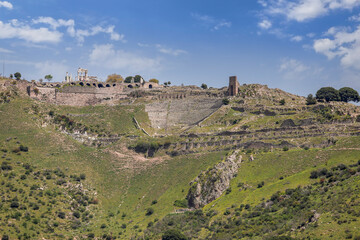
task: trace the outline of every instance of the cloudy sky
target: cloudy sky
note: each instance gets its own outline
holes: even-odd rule
[[[283,89],[299,95],[314,93],[322,86],[332,86],[338,88],[348,85],[360,91],[360,0],[185,0],[101,0],[73,0],[0,0],[0,61],[5,63],[5,75],[19,71],[28,80],[44,78],[45,74],[52,74],[55,81],[63,81],[66,72],[70,72],[74,76],[78,67],[88,68],[90,74],[105,80],[107,75],[115,73],[125,76],[139,74],[146,79],[157,78],[160,82],[169,81],[176,85],[184,84],[188,85],[205,83],[209,86],[220,87],[227,85],[229,75],[237,75],[240,83],[259,83]]]

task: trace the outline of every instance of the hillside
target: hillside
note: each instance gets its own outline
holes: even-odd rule
[[[358,163],[360,156],[359,107],[348,103],[332,102],[306,106],[304,98],[260,85],[241,85],[239,97],[231,97],[228,105],[222,104],[224,98],[220,90],[191,89],[186,96],[178,92],[182,89],[169,88],[168,98],[150,98],[145,94],[138,94],[129,99],[123,99],[114,104],[104,104],[92,106],[61,106],[28,98],[17,84],[1,85],[0,122],[0,147],[2,151],[1,193],[0,219],[6,219],[1,226],[1,232],[12,238],[25,239],[99,238],[118,239],[140,238],[159,239],[167,229],[179,229],[188,237],[203,239],[262,238],[282,235],[297,238],[335,239],[360,236],[360,230],[354,227],[359,219],[358,198],[359,177]],[[191,189],[190,183],[204,171],[214,169],[235,152],[242,161],[220,197],[195,211],[184,213],[173,213],[179,209],[187,208],[186,197]],[[324,168],[333,175],[324,174],[316,178],[310,178],[311,173]],[[18,202],[18,207],[11,207],[14,202]],[[317,219],[308,221],[312,216]],[[285,104],[279,103],[284,98]]]

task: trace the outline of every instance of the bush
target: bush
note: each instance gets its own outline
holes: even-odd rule
[[[312,171],[310,175],[311,180],[312,179],[314,179],[318,178],[318,172],[316,171]]]
[[[282,99],[279,101],[280,105],[285,105],[286,102],[285,99]]]
[[[159,84],[159,80],[152,78],[154,79],[150,79],[149,82],[155,83]]]
[[[289,147],[285,146],[283,147],[283,151],[288,151],[289,149]]]
[[[103,224],[99,227],[103,229],[107,227],[106,224]]]
[[[309,94],[306,99],[306,105],[313,105],[317,103],[316,98],[311,94]]]
[[[222,100],[223,105],[229,105],[230,101],[229,99],[225,98]]]
[[[66,216],[65,212],[59,212],[58,215],[59,218],[64,219],[65,219],[65,214]]]
[[[169,229],[171,230],[167,230],[164,234],[163,232],[162,239],[163,240],[187,240],[187,237],[182,233],[178,230],[176,229]]]
[[[152,215],[154,213],[154,209],[153,208],[149,208],[146,210],[146,214],[144,215],[148,216]]]
[[[180,200],[175,200],[174,205],[174,206],[182,208],[186,208],[188,207],[188,203],[186,199],[182,199]]]
[[[202,89],[207,89],[208,87],[204,82],[201,86]]]
[[[157,204],[157,200],[153,200],[151,204],[152,205]]]

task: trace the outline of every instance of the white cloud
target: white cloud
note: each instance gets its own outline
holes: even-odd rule
[[[268,29],[272,27],[272,23],[268,20],[262,20],[262,21],[258,23],[258,26],[263,29]]]
[[[150,48],[148,47],[154,48],[159,52],[164,54],[176,56],[187,53],[187,51],[179,49],[173,49],[160,44],[153,45],[142,43],[138,43],[138,46],[144,48]]]
[[[224,19],[217,19],[213,17],[207,15],[203,15],[196,13],[192,13],[191,16],[195,19],[201,22],[205,27],[209,28],[214,31],[218,30],[224,27],[230,28],[232,24],[231,22]]]
[[[157,43],[156,47],[159,52],[170,55],[177,56],[181,54],[186,54],[187,52],[185,50],[177,49],[168,48],[162,45],[158,44]]]
[[[119,34],[115,32],[114,31],[115,26],[112,25],[105,28],[98,26],[93,27],[89,30],[76,30],[75,36],[80,43],[84,42],[84,38],[87,37],[96,35],[100,33],[106,33],[110,35],[110,39],[116,41],[121,41],[125,42],[124,38],[125,36],[121,34]]]
[[[296,42],[299,42],[303,40],[303,37],[298,35],[294,36],[289,40]]]
[[[360,14],[356,15],[354,15],[348,18],[349,21],[360,22]]]
[[[342,65],[345,67],[351,67],[360,70],[360,24],[355,30],[351,32],[344,28],[332,28],[326,33],[331,37],[327,38],[318,39],[314,41],[313,47],[316,52],[324,55],[331,59],[335,57],[339,57]]]
[[[1,48],[0,49],[0,53],[13,53],[13,51],[7,49]]]
[[[295,59],[292,59],[286,58],[284,59],[283,59],[279,69],[280,72],[288,72],[299,74],[309,69],[310,68],[301,62]]]
[[[33,28],[26,24],[20,22],[16,20],[13,20],[8,23],[4,23],[0,20],[0,39],[7,39],[16,38],[35,43],[45,42],[56,43],[61,40],[63,34],[57,31],[52,31],[47,28]]]
[[[103,45],[95,45],[92,51],[89,56],[90,64],[110,69],[124,69],[136,72],[145,71],[156,71],[160,69],[160,60],[146,57],[142,56],[132,53],[121,50],[115,50],[113,44],[107,44]]]
[[[61,19],[57,19],[57,20],[51,17],[39,17],[39,18],[32,20],[33,24],[45,24],[50,25],[50,27],[54,30],[55,30],[60,27],[67,27],[67,32],[71,37],[75,37],[80,44],[84,42],[85,41],[85,37],[94,36],[100,33],[105,33],[110,35],[110,39],[114,41],[121,41],[125,42],[124,38],[125,36],[114,31],[115,27],[115,26],[111,25],[107,27],[103,27],[98,25],[93,27],[89,29],[75,29],[75,21],[72,19],[67,20]]]
[[[279,14],[284,15],[290,20],[294,20],[300,22],[316,18],[322,16],[327,15],[330,11],[337,10],[341,10],[345,9],[350,10],[360,5],[360,0],[296,0],[292,1],[282,0],[270,0],[267,6],[265,6],[267,14],[277,15]]]
[[[0,7],[4,7],[10,10],[13,9],[13,6],[10,2],[6,1],[0,1]]]

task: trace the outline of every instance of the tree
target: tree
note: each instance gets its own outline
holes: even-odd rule
[[[280,105],[285,105],[286,101],[285,103],[285,99],[282,99],[279,101]]]
[[[201,86],[202,89],[207,89],[208,87],[204,82]]]
[[[317,103],[315,96],[314,98],[312,94],[309,94],[306,99],[306,105],[313,105]]]
[[[321,100],[326,100],[327,102],[334,101],[340,101],[340,98],[339,91],[335,89],[332,87],[324,87],[320,89],[319,89],[316,94],[316,99]]]
[[[152,79],[150,79],[149,82],[155,83],[159,84],[159,80],[158,80],[154,78]]]
[[[168,80],[167,85],[170,86],[171,84],[170,80],[169,82]]]
[[[132,76],[129,76],[125,78],[124,82],[127,83],[131,83],[131,82],[133,78]]]
[[[15,80],[20,80],[21,78],[21,73],[17,72],[14,74],[14,77],[17,79]]]
[[[357,102],[359,102],[360,98],[358,92],[355,90],[349,87],[344,87],[340,89],[339,88],[339,93],[341,101],[346,102],[352,101]]]
[[[176,229],[170,229],[166,231],[162,236],[162,240],[187,240],[187,237],[182,233],[178,230]]]
[[[167,86],[169,84],[166,82],[164,82],[164,85]]]
[[[49,74],[44,77],[47,81],[51,82],[50,81],[52,80],[53,76]]]
[[[142,78],[140,75],[135,75],[134,80],[135,83],[140,83]]]
[[[122,76],[118,74],[114,74],[116,73],[109,75],[107,78],[106,83],[122,83],[124,80]]]
[[[13,79],[13,74],[10,74],[10,79]]]

